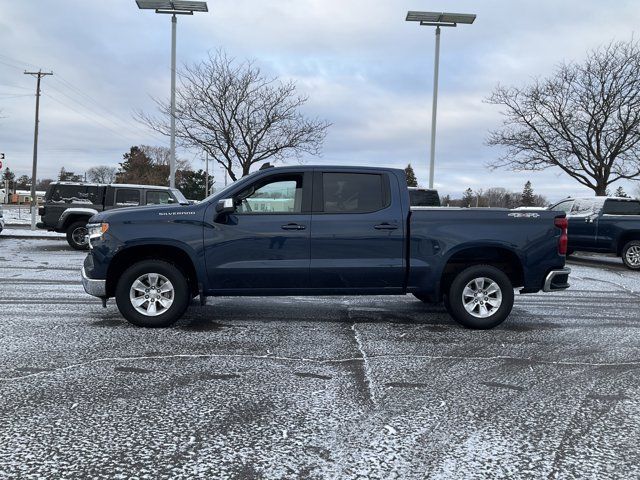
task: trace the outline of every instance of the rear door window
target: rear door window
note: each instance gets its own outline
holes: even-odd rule
[[[135,189],[117,189],[115,196],[115,206],[120,207],[135,206],[140,205],[140,191]]]
[[[341,173],[323,173],[323,198],[322,203],[324,213],[368,213],[377,211],[387,207],[391,201],[385,182],[386,178],[379,174]]]
[[[610,215],[640,215],[640,202],[636,201],[612,200],[606,200],[603,213]]]

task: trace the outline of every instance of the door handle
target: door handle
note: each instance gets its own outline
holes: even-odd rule
[[[295,223],[290,223],[288,224],[283,225],[280,227],[284,230],[305,230],[306,228],[306,226],[297,224]]]
[[[398,225],[396,224],[391,224],[387,222],[384,222],[384,223],[376,225],[373,227],[377,230],[394,230],[398,229]]]

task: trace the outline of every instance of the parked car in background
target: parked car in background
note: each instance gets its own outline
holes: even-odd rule
[[[411,206],[422,207],[428,207],[430,206],[437,207],[441,206],[440,198],[437,190],[432,189],[428,189],[416,187],[408,187],[410,203]]]
[[[633,270],[640,270],[640,201],[635,199],[612,197],[590,197],[586,198],[570,198],[553,205],[549,210],[566,213],[569,221],[569,235],[568,254],[578,251],[606,253],[611,253],[621,257],[626,267]]]
[[[189,203],[179,190],[161,186],[144,185],[112,184],[107,185],[69,182],[54,182],[49,187],[45,195],[44,204],[38,211],[42,221],[37,224],[38,228],[62,233],[66,233],[67,241],[72,248],[80,250],[88,250],[87,231],[86,226],[89,218],[101,211],[117,208],[156,205],[181,204],[185,205]]]
[[[513,307],[514,288],[523,293],[567,289],[569,270],[565,268],[566,214],[542,210],[530,214],[501,209],[411,207],[404,170],[364,167],[297,166],[259,170],[195,205],[142,208],[98,213],[88,224],[91,250],[82,269],[82,282],[87,293],[104,299],[114,297],[124,318],[139,326],[160,327],[172,325],[184,312],[193,297],[260,295],[404,295],[410,293],[424,303],[443,302],[453,318],[465,327],[487,329],[504,322]]]

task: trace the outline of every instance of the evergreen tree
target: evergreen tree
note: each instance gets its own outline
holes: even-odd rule
[[[467,188],[463,194],[462,201],[462,206],[465,207],[471,207],[474,198],[473,191],[471,188]]]
[[[206,192],[206,178],[205,171],[201,169],[197,171],[182,170],[177,172],[176,186],[184,195],[187,199],[196,200],[201,200],[205,198]],[[213,177],[209,176],[210,190],[212,185]]]
[[[521,206],[528,207],[535,206],[535,197],[533,189],[530,181],[526,181],[521,197]]]
[[[628,196],[621,185],[616,189],[615,193],[615,197],[628,198]]]
[[[416,176],[411,164],[408,164],[405,170],[407,182],[408,187],[417,187],[418,185]]]

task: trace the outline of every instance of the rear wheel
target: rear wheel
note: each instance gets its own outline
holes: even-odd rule
[[[467,268],[458,274],[454,279],[449,290],[446,301],[447,309],[452,317],[459,323],[467,328],[480,329],[490,329],[502,323],[508,316],[512,310],[514,298],[513,286],[505,273],[495,267],[486,265],[480,265]]]
[[[623,247],[622,254],[622,258],[624,265],[628,268],[632,270],[640,270],[640,241],[635,240],[629,242]]]
[[[181,270],[169,263],[159,260],[146,260],[135,264],[125,271],[120,278],[116,287],[116,303],[121,314],[130,322],[138,326],[149,327],[167,327],[173,324],[182,316],[190,301],[191,294],[187,280]]]
[[[73,248],[77,250],[85,250],[89,249],[89,244],[87,236],[88,232],[86,227],[87,223],[86,221],[79,221],[71,224],[67,229],[66,234],[66,238],[69,245]]]

